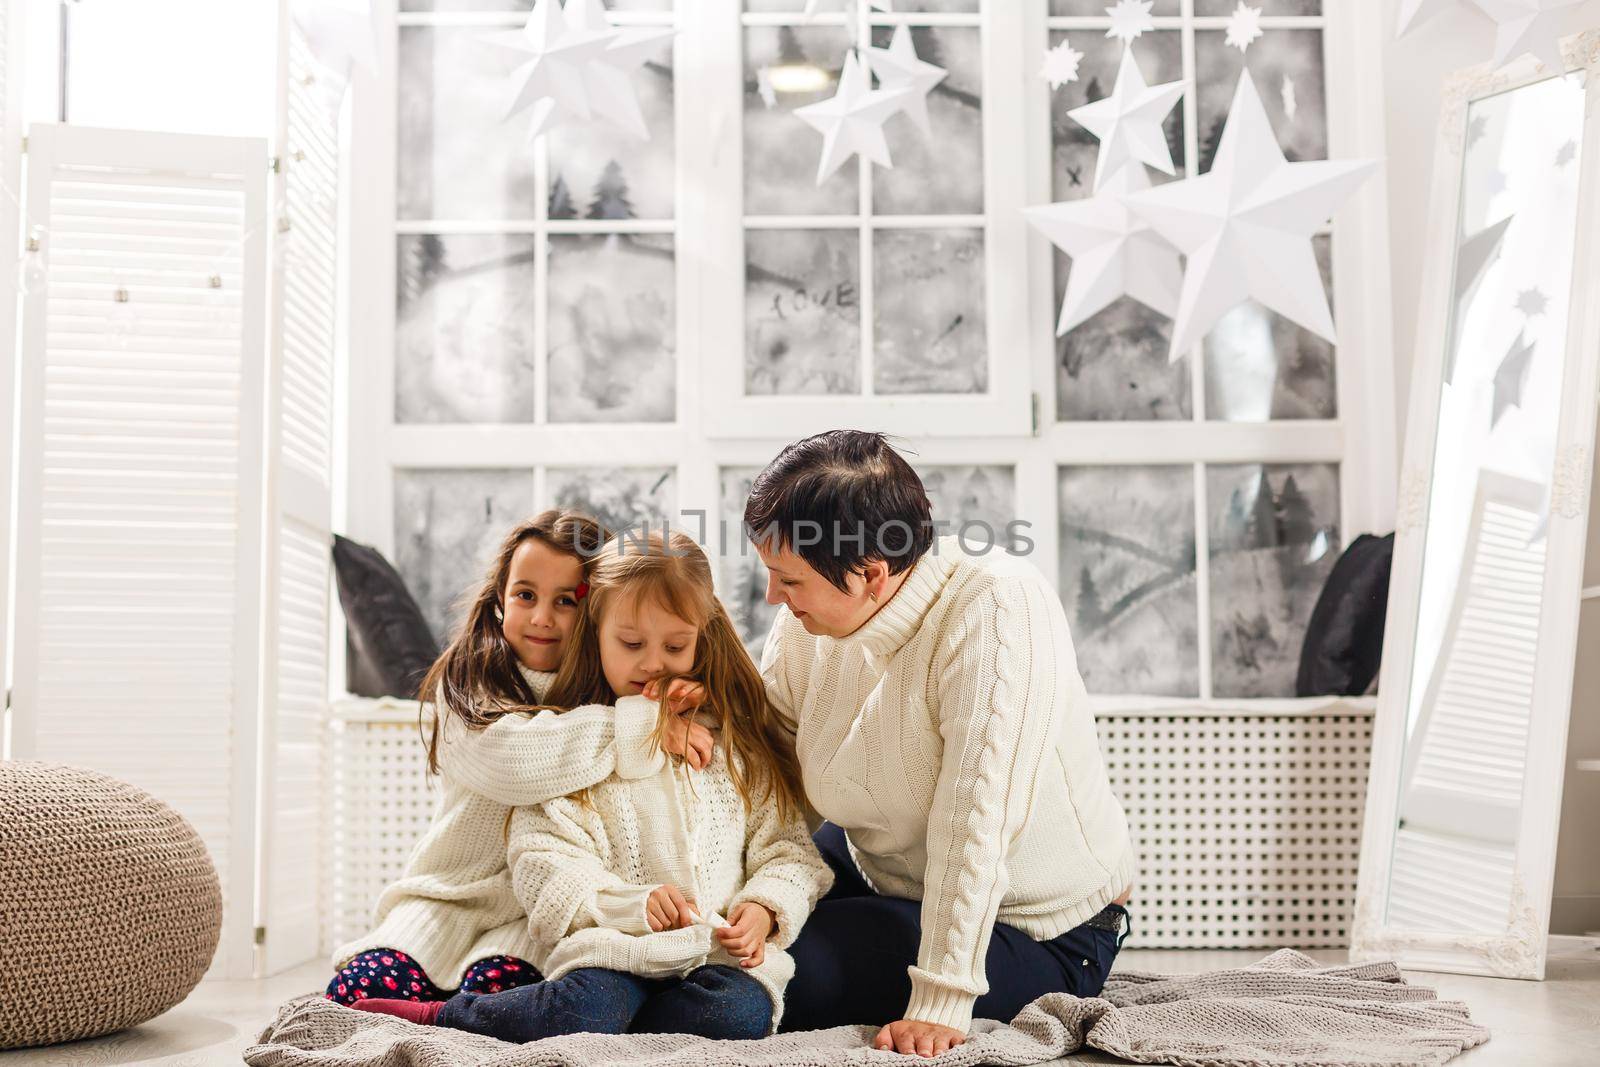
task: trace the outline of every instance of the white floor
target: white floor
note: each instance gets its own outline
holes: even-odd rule
[[[1589,947],[1550,961],[1546,981],[1538,983],[1408,971],[1410,980],[1436,988],[1443,998],[1466,1001],[1475,1019],[1492,1029],[1492,1041],[1452,1061],[1452,1067],[1594,1067],[1600,1057],[1600,952]],[[254,1041],[262,1026],[273,1017],[276,1006],[289,997],[323,987],[325,971],[317,962],[269,979],[251,982],[204,982],[184,1003],[158,1019],[124,1033],[97,1040],[0,1054],[0,1067],[41,1067],[45,1065],[158,1065],[162,1067],[202,1067],[241,1063],[240,1052]],[[1265,954],[1257,951],[1129,950],[1119,956],[1118,968],[1180,972],[1236,966]],[[1103,1064],[1124,1062],[1096,1054],[1059,1061],[1066,1064]],[[1311,952],[1320,961],[1341,962],[1342,951]]]

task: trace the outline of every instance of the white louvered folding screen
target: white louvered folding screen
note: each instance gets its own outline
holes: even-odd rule
[[[280,195],[275,232],[273,361],[268,405],[269,447],[275,459],[268,471],[269,646],[263,741],[262,858],[258,894],[262,973],[269,975],[319,954],[324,905],[321,839],[329,821],[322,807],[328,713],[328,647],[331,520],[332,417],[339,260],[339,123],[325,96],[317,90],[315,69],[301,33],[284,19],[278,142]]]
[[[0,137],[4,137],[0,147],[0,758],[6,754],[4,693],[7,689],[9,575],[11,516],[11,455],[14,402],[16,308],[19,277],[19,247],[22,127],[20,102],[23,0],[0,0]]]
[[[1473,931],[1498,928],[1509,921],[1536,671],[1546,543],[1539,533],[1544,507],[1540,484],[1489,469],[1480,472],[1467,540],[1437,662],[1428,677],[1416,723],[1406,741],[1394,870],[1407,873],[1391,886],[1389,922],[1423,929]]]
[[[24,300],[17,553],[16,754],[98,769],[141,786],[175,807],[197,827],[216,863],[224,893],[223,933],[212,975],[245,978],[253,973],[254,816],[260,692],[266,177],[265,141],[38,125],[29,130],[28,201],[29,220],[44,227],[42,277]]]

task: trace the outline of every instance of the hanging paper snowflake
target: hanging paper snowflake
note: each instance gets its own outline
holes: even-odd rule
[[[1063,38],[1057,45],[1046,52],[1044,64],[1040,71],[1040,76],[1047,80],[1053,90],[1079,79],[1079,68],[1085,54],[1073,49],[1068,40]]]
[[[1111,20],[1111,26],[1106,33],[1106,37],[1119,39],[1129,44],[1144,33],[1154,29],[1154,23],[1150,12],[1153,6],[1154,0],[1120,0],[1114,5],[1104,9]]]
[[[1251,7],[1240,0],[1237,7],[1229,18],[1226,31],[1225,44],[1244,53],[1253,42],[1263,36],[1261,25],[1262,10],[1258,7]]]

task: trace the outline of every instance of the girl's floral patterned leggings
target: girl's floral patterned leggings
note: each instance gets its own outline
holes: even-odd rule
[[[510,956],[494,956],[474,963],[464,973],[458,990],[442,990],[433,983],[418,964],[405,953],[381,947],[356,956],[337,972],[327,987],[326,998],[346,1006],[363,999],[392,999],[426,1002],[447,1000],[456,992],[488,994],[525,986],[543,980],[532,964]]]

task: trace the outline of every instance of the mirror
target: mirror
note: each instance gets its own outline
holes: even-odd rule
[[[1452,83],[1435,193],[1435,212],[1401,506],[1352,956],[1396,958],[1413,966],[1527,977],[1542,977],[1583,559],[1583,530],[1568,518],[1576,477],[1588,488],[1587,449],[1573,474],[1574,443],[1593,439],[1597,350],[1590,344],[1595,206],[1595,79],[1583,68],[1555,77],[1528,62],[1497,74],[1473,73]]]

